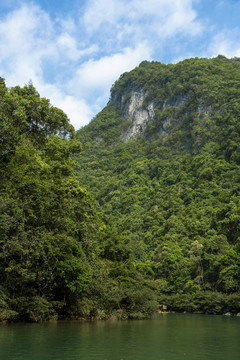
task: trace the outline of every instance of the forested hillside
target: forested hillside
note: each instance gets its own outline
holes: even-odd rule
[[[110,285],[107,291],[112,298],[111,307],[122,309],[122,304],[128,302],[135,306],[135,299],[127,299],[121,291],[123,284],[135,281],[141,273],[141,281],[152,282],[153,298],[174,310],[211,313],[240,312],[240,58],[229,59],[219,56],[213,59],[189,59],[174,65],[166,65],[156,62],[144,62],[131,72],[123,74],[113,86],[109,103],[88,125],[76,132],[84,150],[76,157],[78,164],[76,171],[79,181],[94,197],[96,206],[105,222],[106,230],[99,233],[99,251],[109,276]],[[109,284],[104,283],[104,292]]]
[[[66,316],[72,311],[71,306],[76,306],[91,281],[95,246],[95,235],[97,228],[97,218],[93,208],[91,198],[74,177],[73,168],[73,162],[69,155],[80,151],[80,144],[74,138],[74,130],[64,113],[60,110],[51,106],[48,100],[41,98],[31,84],[23,88],[15,87],[9,90],[1,78],[0,89],[0,249],[0,320],[18,320],[37,321]]]
[[[89,124],[75,133],[66,115],[39,95],[31,83],[23,87],[6,88],[4,81],[0,80],[0,321],[38,321],[54,319],[77,319],[82,318],[113,319],[142,318],[150,316],[164,303],[171,310],[222,314],[228,312],[235,314],[240,313],[240,58],[229,59],[219,56],[213,59],[189,59],[174,65],[166,65],[156,62],[143,62],[136,69],[122,75],[112,88],[109,103]]]
[[[117,242],[114,246],[112,256],[123,261],[109,261],[103,253],[102,241],[110,242],[114,232],[101,213],[97,213],[91,197],[78,181],[74,173],[75,163],[72,157],[81,151],[81,145],[75,138],[75,132],[68,119],[62,111],[53,107],[47,99],[40,97],[32,84],[22,87],[7,88],[1,78],[0,89],[0,302],[0,321],[31,321],[35,322],[54,319],[105,318],[133,318],[150,316],[157,307],[157,294],[153,280],[141,273],[130,259],[128,250],[124,248],[122,253],[120,242],[118,255]]]

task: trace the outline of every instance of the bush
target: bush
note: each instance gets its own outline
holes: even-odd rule
[[[39,322],[52,320],[56,320],[58,316],[57,315],[56,311],[54,310],[53,305],[44,298],[42,297],[37,296],[33,297],[20,297],[15,299],[11,301],[13,307],[18,313],[21,320],[32,322]]]

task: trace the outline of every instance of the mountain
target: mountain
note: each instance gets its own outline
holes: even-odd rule
[[[76,174],[79,181],[93,196],[97,210],[102,214],[102,230],[98,232],[99,254],[102,264],[100,284],[94,295],[98,302],[102,299],[102,308],[120,313],[124,309],[136,317],[150,300],[167,304],[171,310],[212,313],[223,313],[229,311],[234,314],[240,312],[240,119],[240,58],[228,59],[220,55],[212,59],[190,59],[174,64],[165,65],[158,62],[142,62],[136,69],[122,75],[112,88],[109,103],[89,124],[77,132],[76,137],[81,142],[83,151],[75,157],[78,164]],[[149,299],[146,294],[151,294]]]
[[[8,89],[0,77],[0,321],[40,321],[54,319],[132,319],[149,317],[163,304],[170,310],[220,314],[225,313],[240,314],[240,58],[229,59],[219,56],[213,59],[188,59],[174,65],[166,65],[156,62],[143,62],[136,69],[122,75],[112,88],[109,103],[89,124],[75,133],[66,115],[39,95],[31,83],[22,88],[18,86]]]

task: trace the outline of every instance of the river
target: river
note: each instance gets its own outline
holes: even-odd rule
[[[24,323],[0,325],[0,360],[107,360],[217,360],[240,360],[240,317],[180,314],[160,314],[150,320],[126,321],[63,322],[34,324],[28,324]]]

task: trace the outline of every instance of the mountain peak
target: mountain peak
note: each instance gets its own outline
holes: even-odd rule
[[[98,208],[107,218],[113,229],[101,241],[101,254],[114,264],[113,276],[118,276],[118,268],[122,271],[117,279],[120,284],[126,273],[126,264],[130,263],[155,284],[160,303],[166,303],[171,310],[223,313],[232,303],[231,314],[239,311],[240,288],[239,284],[240,214],[240,101],[240,59],[229,59],[219,57],[214,59],[189,59],[174,65],[165,65],[158,63],[144,63],[133,71],[123,74],[113,87],[110,102],[87,127],[80,130],[77,135],[83,145],[83,150],[78,159],[79,168],[78,177],[81,182],[95,197]],[[121,268],[117,261],[125,261]]]

